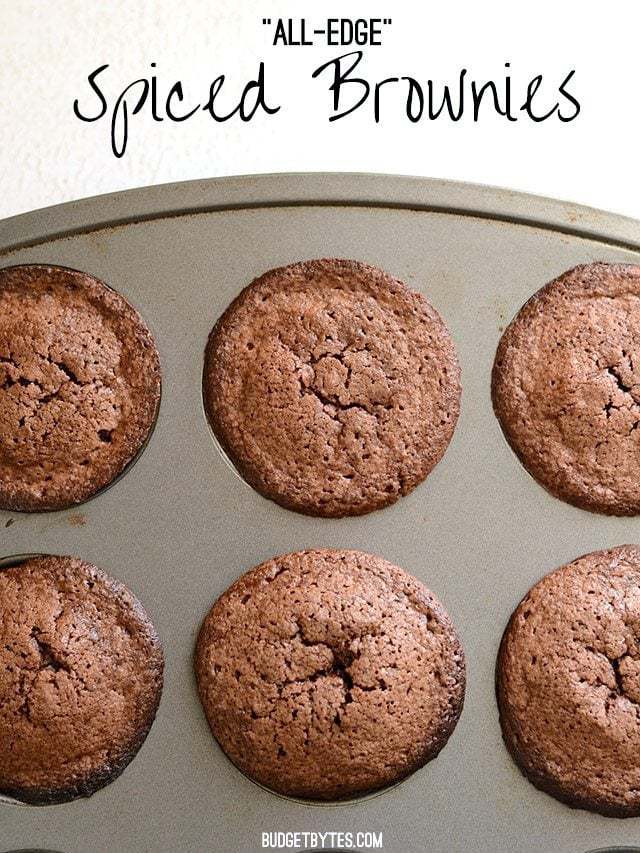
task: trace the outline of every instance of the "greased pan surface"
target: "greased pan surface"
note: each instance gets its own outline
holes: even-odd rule
[[[640,819],[616,820],[570,809],[534,789],[518,772],[502,743],[494,695],[494,665],[503,628],[518,601],[541,575],[588,551],[640,540],[640,519],[609,518],[582,511],[552,498],[530,478],[507,445],[490,406],[490,371],[501,330],[536,289],[574,264],[596,260],[640,262],[640,223],[587,209],[494,189],[418,179],[359,175],[294,175],[234,178],[155,187],[61,206],[0,222],[0,265],[34,262],[62,264],[91,273],[122,293],[140,312],[156,338],[163,365],[163,397],[156,429],[142,457],[117,484],[81,507],[43,515],[0,514],[0,556],[38,552],[77,554],[122,580],[140,598],[163,640],[166,657],[165,689],[158,717],[141,752],[120,778],[89,800],[42,809],[0,804],[0,849],[49,848],[68,853],[260,850],[263,831],[382,832],[386,852],[572,853],[640,842]],[[358,548],[380,554],[418,577],[442,600],[465,645],[468,669],[467,697],[461,721],[441,756],[399,786],[357,803],[320,807],[279,798],[248,781],[229,763],[211,737],[197,697],[192,670],[193,648],[200,622],[216,597],[247,569],[276,554],[306,547]],[[360,518],[314,519],[291,513],[251,491],[220,454],[206,421],[200,396],[204,346],[213,323],[242,288],[266,269],[303,259],[329,256],[354,258],[378,265],[425,294],[447,322],[460,355],[463,389],[461,417],[449,451],[425,483],[390,508]]]

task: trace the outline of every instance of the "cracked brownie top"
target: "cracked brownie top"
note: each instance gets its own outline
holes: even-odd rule
[[[640,266],[594,263],[574,268],[544,287],[525,304],[502,336],[495,358],[492,387],[494,408],[505,435],[527,470],[548,490],[561,499],[590,510],[614,515],[635,515],[640,513]]]
[[[153,339],[140,317],[124,298],[90,275],[64,268],[34,265],[0,269],[0,508],[18,511],[56,510],[86,500],[117,477],[140,450],[155,421],[160,397],[160,365]]]
[[[163,656],[159,640],[139,601],[122,585],[93,566],[73,558],[48,556],[29,559],[19,565],[0,570],[0,772],[0,793],[34,804],[60,802],[89,795],[115,778],[131,760],[143,742],[154,718],[162,690]]]
[[[621,546],[610,550],[593,552],[547,575],[529,591],[514,613],[502,640],[497,669],[497,690],[503,733],[507,746],[526,776],[538,787],[569,804],[615,816],[640,815],[640,555],[639,546]]]
[[[244,478],[258,491],[286,507],[313,515],[334,517],[363,514],[395,502],[424,479],[442,457],[452,437],[459,413],[460,373],[454,346],[442,319],[425,298],[381,270],[356,261],[329,259],[298,263],[266,273],[247,287],[225,312],[212,331],[206,350],[203,383],[205,407],[214,432]]]
[[[195,665],[200,695],[212,732],[232,761],[251,778],[282,794],[304,798],[332,800],[366,793],[399,781],[436,756],[451,735],[463,707],[465,678],[463,651],[449,617],[435,597],[419,581],[379,557],[355,551],[311,550],[279,556],[246,573],[218,599],[203,623],[197,645]]]

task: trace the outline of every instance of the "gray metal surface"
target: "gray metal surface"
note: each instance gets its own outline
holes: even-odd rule
[[[121,292],[139,308],[157,338],[163,365],[163,399],[156,431],[140,460],[115,486],[78,509],[43,515],[0,514],[0,556],[32,552],[71,553],[90,560],[125,582],[143,601],[164,641],[167,664],[165,690],[158,717],[143,748],[121,778],[89,800],[45,808],[0,805],[0,849],[40,847],[78,853],[165,851],[258,851],[263,831],[383,831],[385,851],[445,853],[572,853],[640,842],[640,820],[614,820],[570,809],[534,789],[519,773],[503,748],[493,693],[495,655],[508,616],[527,589],[546,572],[586,551],[640,539],[640,520],[598,517],[554,500],[526,474],[505,442],[492,412],[489,393],[490,370],[500,331],[527,298],[545,282],[576,263],[594,260],[640,261],[640,223],[596,211],[486,188],[388,176],[310,175],[228,179],[152,188],[62,206],[0,222],[0,263],[41,262],[63,264],[93,273]],[[309,546],[353,547],[380,553],[420,578],[442,599],[460,631],[468,660],[468,691],[461,722],[439,758],[398,787],[355,804],[321,807],[289,801],[256,787],[229,764],[211,737],[197,699],[191,664],[193,645],[202,618],[214,600],[240,573],[274,554]],[[448,454],[425,483],[391,508],[359,519],[315,520],[288,512],[256,494],[237,477],[218,452],[204,417],[201,398],[202,355],[209,329],[234,296],[255,276],[276,265],[319,256],[353,257],[379,265],[425,293],[445,318],[459,349],[463,380],[462,414]]]

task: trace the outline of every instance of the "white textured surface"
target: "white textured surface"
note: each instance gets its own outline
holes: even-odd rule
[[[575,87],[584,108],[578,120],[568,125],[557,122],[509,124],[488,114],[479,122],[410,124],[402,115],[403,97],[385,89],[383,122],[376,127],[368,110],[331,125],[327,120],[330,100],[326,82],[310,80],[313,68],[342,52],[335,48],[272,48],[262,15],[308,15],[322,21],[323,5],[306,0],[275,0],[271,3],[194,0],[56,0],[0,0],[0,142],[2,177],[0,217],[67,200],[147,184],[226,174],[300,170],[345,170],[411,173],[497,184],[569,199],[640,217],[637,157],[640,121],[637,105],[637,34],[640,21],[640,2],[612,0],[605,5],[594,0],[541,0],[526,8],[505,0],[419,4],[412,0],[349,2],[349,15],[393,15],[394,22],[382,48],[369,49],[366,61],[370,79],[410,73],[418,78],[452,79],[465,66],[472,76],[499,79],[508,60],[520,81],[544,72],[554,89],[571,67],[577,68]],[[256,70],[259,59],[267,61],[267,83],[282,108],[277,116],[252,122],[215,124],[203,114],[184,124],[155,123],[146,115],[133,117],[129,151],[120,161],[110,154],[108,120],[86,125],[73,117],[73,98],[88,95],[86,75],[103,62],[111,66],[106,74],[112,101],[125,85],[150,72],[149,62],[155,61],[164,91],[179,77],[188,99],[204,100],[211,80],[221,73],[228,75],[229,93],[237,91]],[[324,10],[324,15],[339,13],[342,4]]]

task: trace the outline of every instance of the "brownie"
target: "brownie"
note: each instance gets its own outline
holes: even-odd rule
[[[527,470],[552,494],[581,508],[613,515],[637,515],[640,511],[640,341],[640,265],[594,263],[575,267],[541,289],[523,307],[502,336],[493,367],[492,391],[495,411],[507,439]]]
[[[390,505],[422,482],[442,457],[452,437],[460,406],[460,374],[455,348],[444,322],[425,298],[385,272],[367,264],[348,260],[327,259],[302,262],[267,272],[244,289],[213,328],[206,349],[203,382],[205,408],[216,437],[243,477],[260,493],[286,507],[309,515],[333,517],[363,514]]]
[[[244,575],[219,598],[203,622],[197,643],[195,667],[200,697],[213,734],[231,761],[247,776],[279,794],[314,800],[337,800],[361,795],[398,782],[438,755],[453,731],[462,709],[465,686],[464,652],[450,619],[437,599],[420,582],[380,557],[352,550],[309,550],[272,558]]]
[[[153,426],[159,405],[161,384],[159,359],[151,334],[133,307],[124,298],[90,275],[57,266],[28,265],[0,269],[0,509],[15,511],[58,510],[86,500],[112,482],[139,453]]]
[[[571,806],[592,810],[608,816],[625,817],[640,815],[640,548],[634,544],[588,554],[550,573],[534,586],[518,606],[504,634],[497,663],[497,695],[505,744],[524,774],[535,786]]]
[[[118,776],[138,752],[152,724],[161,696],[163,677],[163,652],[155,631],[140,603],[124,586],[90,564],[71,557],[43,556],[0,570],[0,599],[3,608],[0,623],[0,793],[33,805],[58,803],[93,794]]]

